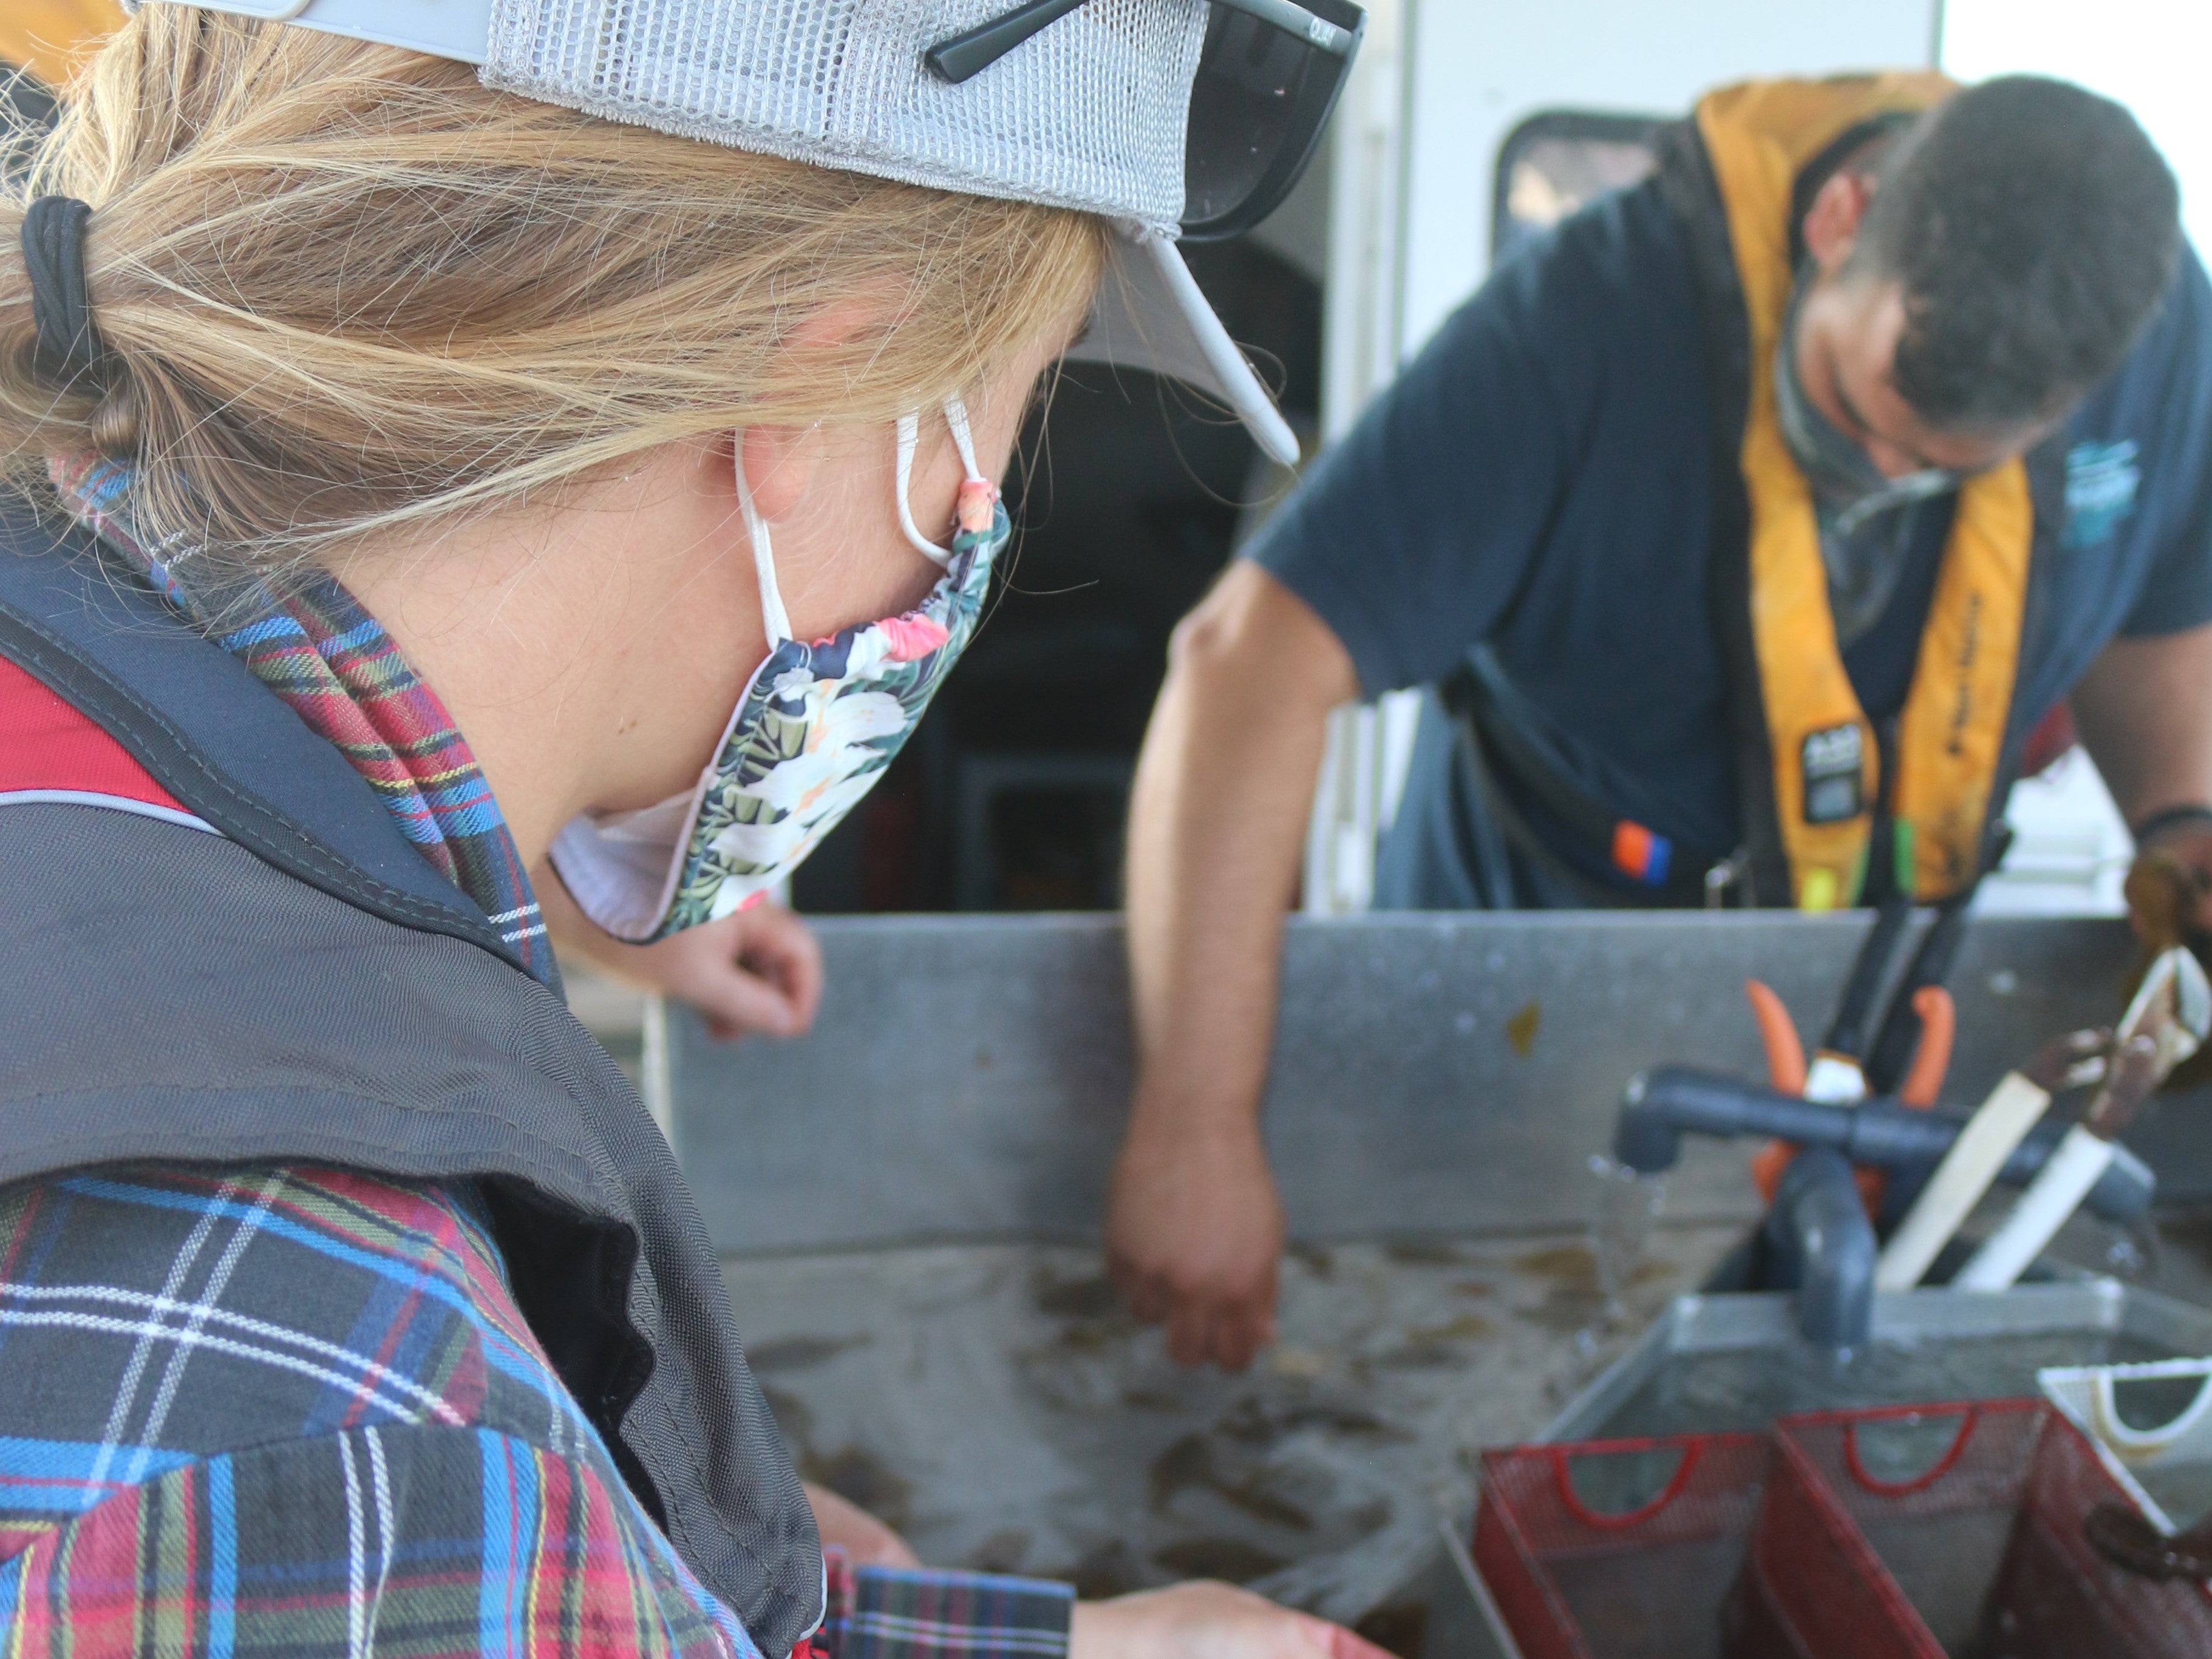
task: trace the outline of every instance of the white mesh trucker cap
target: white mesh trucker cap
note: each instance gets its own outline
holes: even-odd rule
[[[596,115],[737,148],[953,191],[1065,207],[1108,216],[1121,230],[1092,324],[1070,357],[1170,374],[1227,404],[1267,454],[1286,465],[1297,461],[1297,440],[1195,283],[1175,244],[1186,202],[1186,119],[1210,21],[1206,0],[1082,0],[1026,8],[1045,20],[1015,27],[1019,43],[954,82],[924,63],[949,37],[1005,26],[1012,0],[196,0],[208,9],[299,25],[476,64],[486,85]],[[1290,14],[1346,64],[1357,45],[1359,10],[1340,0],[1304,0],[1354,24],[1348,32],[1281,0],[1224,0],[1226,5],[1290,27],[1273,14]],[[1319,120],[1285,166],[1293,178],[1310,152]]]

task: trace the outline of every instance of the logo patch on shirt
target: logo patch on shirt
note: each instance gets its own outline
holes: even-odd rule
[[[2141,480],[2137,443],[2131,439],[2115,442],[2086,442],[2076,445],[2067,453],[2066,521],[2062,544],[2070,551],[2094,547],[2108,540],[2134,511]]]
[[[1804,739],[1801,748],[1803,793],[1802,816],[1808,824],[1820,825],[1846,821],[1861,815],[1863,799],[1863,732],[1858,724],[1846,724],[1812,733]]]

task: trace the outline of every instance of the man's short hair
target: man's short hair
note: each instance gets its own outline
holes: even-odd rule
[[[1879,183],[1850,263],[1858,271],[1902,283],[1907,320],[1893,368],[1895,388],[1931,427],[1947,431],[1988,430],[2051,418],[2116,370],[2150,318],[2172,278],[2182,245],[2175,178],[2135,119],[2118,104],[2061,81],[2012,76],[1964,89],[1907,130],[1881,164]]]

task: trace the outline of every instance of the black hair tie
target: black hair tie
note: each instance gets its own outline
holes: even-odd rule
[[[40,372],[69,385],[83,377],[97,376],[105,351],[92,318],[84,265],[84,233],[92,209],[85,202],[69,197],[43,196],[30,203],[22,223],[21,243],[31,288],[37,344],[36,363]]]

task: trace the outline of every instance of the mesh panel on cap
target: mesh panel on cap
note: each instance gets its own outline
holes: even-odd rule
[[[1204,0],[1089,0],[962,85],[945,85],[923,66],[926,48],[1008,9],[1012,0],[495,0],[486,83],[592,113],[745,148],[954,191],[1060,205],[1171,228],[1182,211],[1186,112],[1206,19]]]

